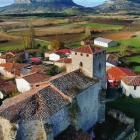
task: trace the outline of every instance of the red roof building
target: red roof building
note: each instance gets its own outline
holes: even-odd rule
[[[57,51],[58,52],[65,53],[69,53],[70,55],[71,51],[70,49],[62,49]]]
[[[90,54],[95,54],[106,50],[103,49],[98,47],[94,47],[94,46],[89,45],[87,46],[81,47],[74,50],[76,52]]]
[[[43,61],[42,60],[38,58],[31,58],[29,59],[35,63],[39,63]]]
[[[129,69],[127,68],[118,67],[114,67],[114,68],[108,70],[108,77],[115,82],[120,82],[121,81],[121,77],[132,76],[136,76],[136,74]]]

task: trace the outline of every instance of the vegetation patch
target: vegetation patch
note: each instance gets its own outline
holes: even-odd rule
[[[120,97],[119,98],[113,101],[109,102],[106,103],[106,106],[113,109],[119,110],[128,116],[135,119],[135,126],[136,130],[140,130],[140,99],[138,98],[121,97]]]
[[[123,25],[117,25],[105,24],[91,23],[83,23],[85,24],[80,24],[81,26],[85,26],[86,27],[87,26],[93,28],[105,29],[110,30],[118,30],[123,28]]]

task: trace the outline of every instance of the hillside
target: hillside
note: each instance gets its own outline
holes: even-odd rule
[[[140,0],[110,0],[106,1],[102,4],[94,8],[97,10],[101,12],[118,12],[123,11],[123,12],[125,11],[129,13],[140,13]]]
[[[7,14],[13,14],[17,13],[15,14],[26,13],[36,13],[53,12],[59,12],[64,11],[73,7],[82,7],[76,4],[71,0],[15,0],[14,4],[0,8],[0,13]]]

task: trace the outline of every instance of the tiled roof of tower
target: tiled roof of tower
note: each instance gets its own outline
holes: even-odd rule
[[[45,88],[40,88],[23,93],[14,97],[10,99],[6,100],[7,105],[4,104],[0,110],[0,116],[1,116],[7,119],[11,120],[15,122],[21,120],[19,119],[26,120],[36,120],[40,118],[44,119],[42,120],[46,119],[52,115],[56,112],[60,110],[70,103],[67,101],[56,92],[52,87],[49,86]],[[9,105],[8,103],[9,101]],[[14,121],[13,119],[14,117]]]
[[[32,73],[21,78],[24,78],[27,82],[31,84],[36,83],[42,82],[49,79],[51,77],[43,73],[37,73],[39,72],[35,73]]]
[[[98,47],[88,45],[88,46],[81,47],[74,50],[76,52],[84,53],[91,54],[95,54],[106,50],[103,49]]]
[[[130,76],[122,78],[122,81],[126,84],[132,86],[140,86],[140,75],[138,76]]]
[[[50,83],[51,83],[58,89],[63,93],[67,95],[68,96],[72,97],[72,98],[80,92],[86,89],[94,84],[98,81],[96,78],[91,78],[87,77],[83,74],[81,70],[77,70],[75,71],[74,71],[62,76],[50,81]]]

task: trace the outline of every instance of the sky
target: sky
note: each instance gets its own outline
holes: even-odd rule
[[[88,7],[92,7],[100,4],[106,0],[100,0],[100,3],[99,0],[73,0],[74,2],[80,5],[82,5]],[[0,7],[12,4],[14,1],[15,0],[0,0]]]

